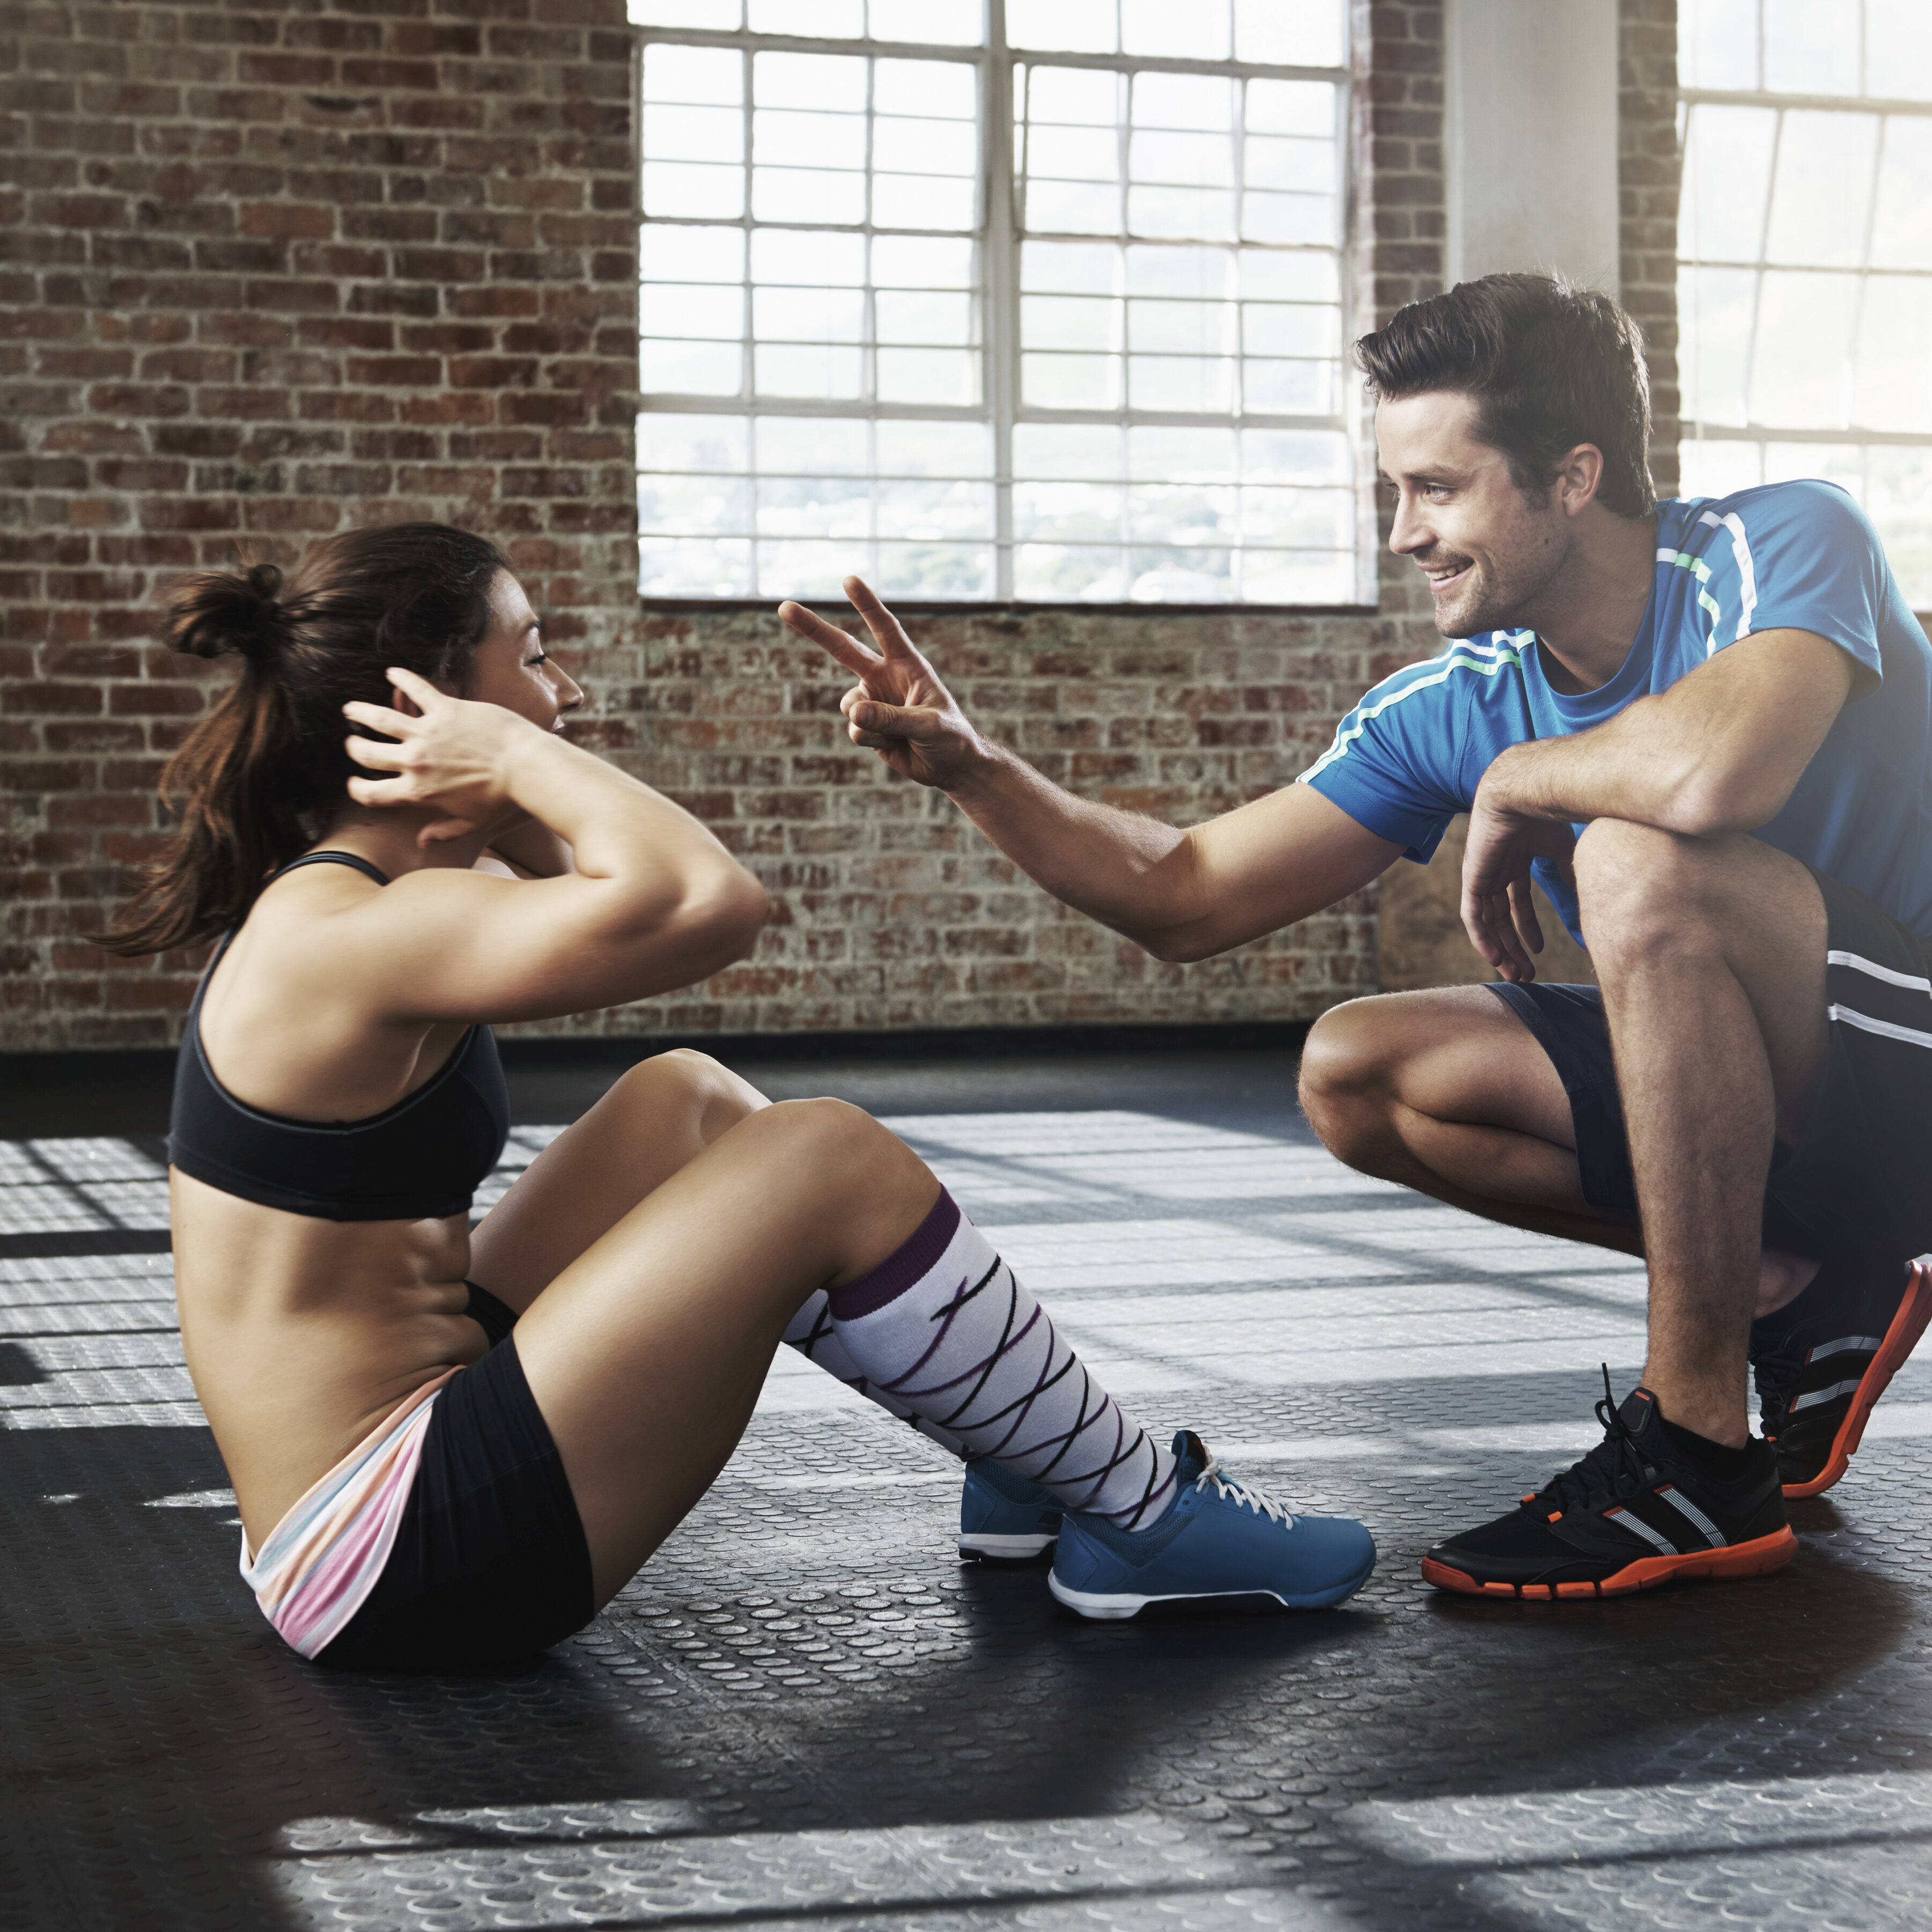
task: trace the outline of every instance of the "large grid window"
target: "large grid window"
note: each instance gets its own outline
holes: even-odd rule
[[[1348,604],[1361,581],[1345,345],[1344,212],[1348,106],[1342,0],[629,0],[641,36],[640,589],[652,597],[826,596],[854,568],[902,599]]]
[[[1932,608],[1932,361],[1924,349],[1932,302],[1932,4],[1921,0],[1680,0],[1678,61],[1685,154],[1680,217],[1679,311],[1684,494],[1718,494],[1762,482],[1815,476],[1843,484],[1876,524],[1900,583],[1917,608]]]

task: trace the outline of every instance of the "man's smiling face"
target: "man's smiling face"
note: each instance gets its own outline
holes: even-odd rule
[[[1390,548],[1415,562],[1429,580],[1438,631],[1452,638],[1534,624],[1533,607],[1564,563],[1570,544],[1568,524],[1550,494],[1533,503],[1517,486],[1504,454],[1477,438],[1478,404],[1467,394],[1436,391],[1379,403],[1376,418],[1380,471],[1396,498]]]

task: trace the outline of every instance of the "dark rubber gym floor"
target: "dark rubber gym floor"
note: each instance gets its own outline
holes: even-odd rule
[[[1124,1400],[1162,1430],[1185,1424],[1286,1501],[1365,1517],[1382,1550],[1369,1587],[1336,1612],[1175,1615],[1086,1625],[1052,1604],[1042,1571],[962,1566],[952,1550],[958,1478],[939,1452],[783,1351],[746,1441],[715,1490],[610,1612],[530,1670],[492,1678],[344,1678],[304,1666],[264,1625],[238,1577],[232,1497],[182,1369],[170,1291],[158,1093],[152,1074],[22,1076],[0,1110],[0,1924],[93,1932],[142,1928],[705,1927],[994,1928],[1904,1927],[1932,1923],[1931,1360],[1907,1366],[1837,1491],[1794,1508],[1802,1552],[1776,1577],[1584,1604],[1448,1599],[1420,1584],[1417,1558],[1437,1535],[1497,1513],[1592,1441],[1600,1360],[1627,1387],[1641,1360],[1642,1275],[1622,1258],[1495,1229],[1346,1173],[1317,1148],[1292,1105],[1292,1052],[1257,1045],[1234,1051],[743,1066],[776,1095],[838,1092],[890,1118],[935,1166]],[[519,1073],[517,1165],[608,1079],[586,1057]]]

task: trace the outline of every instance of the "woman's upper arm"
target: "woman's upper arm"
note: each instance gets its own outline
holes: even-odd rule
[[[691,872],[650,898],[628,884],[570,873],[550,878],[517,880],[476,871],[433,868],[406,875],[341,916],[336,928],[340,944],[331,970],[363,979],[360,991],[372,1007],[398,1019],[503,1022],[550,1017],[634,1000],[693,982],[742,956],[754,940],[766,909],[762,889],[731,862]]]

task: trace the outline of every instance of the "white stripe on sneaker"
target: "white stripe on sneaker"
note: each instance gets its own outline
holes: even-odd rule
[[[1663,1555],[1672,1557],[1682,1552],[1658,1532],[1628,1509],[1620,1506],[1604,1511],[1606,1520],[1616,1520],[1621,1526],[1634,1532],[1652,1544]]]
[[[1818,1346],[1811,1350],[1805,1358],[1807,1365],[1836,1354],[1854,1350],[1874,1352],[1882,1346],[1882,1337],[1874,1336],[1848,1336]]]
[[[1813,1391],[1798,1396],[1790,1406],[1790,1412],[1794,1413],[1803,1408],[1834,1400],[1838,1397],[1856,1391],[1862,1378],[1844,1381],[1829,1388]]]
[[[1701,1510],[1672,1486],[1666,1485],[1653,1492],[1661,1500],[1668,1502],[1702,1533],[1713,1547],[1727,1546],[1727,1540],[1715,1525]]]

